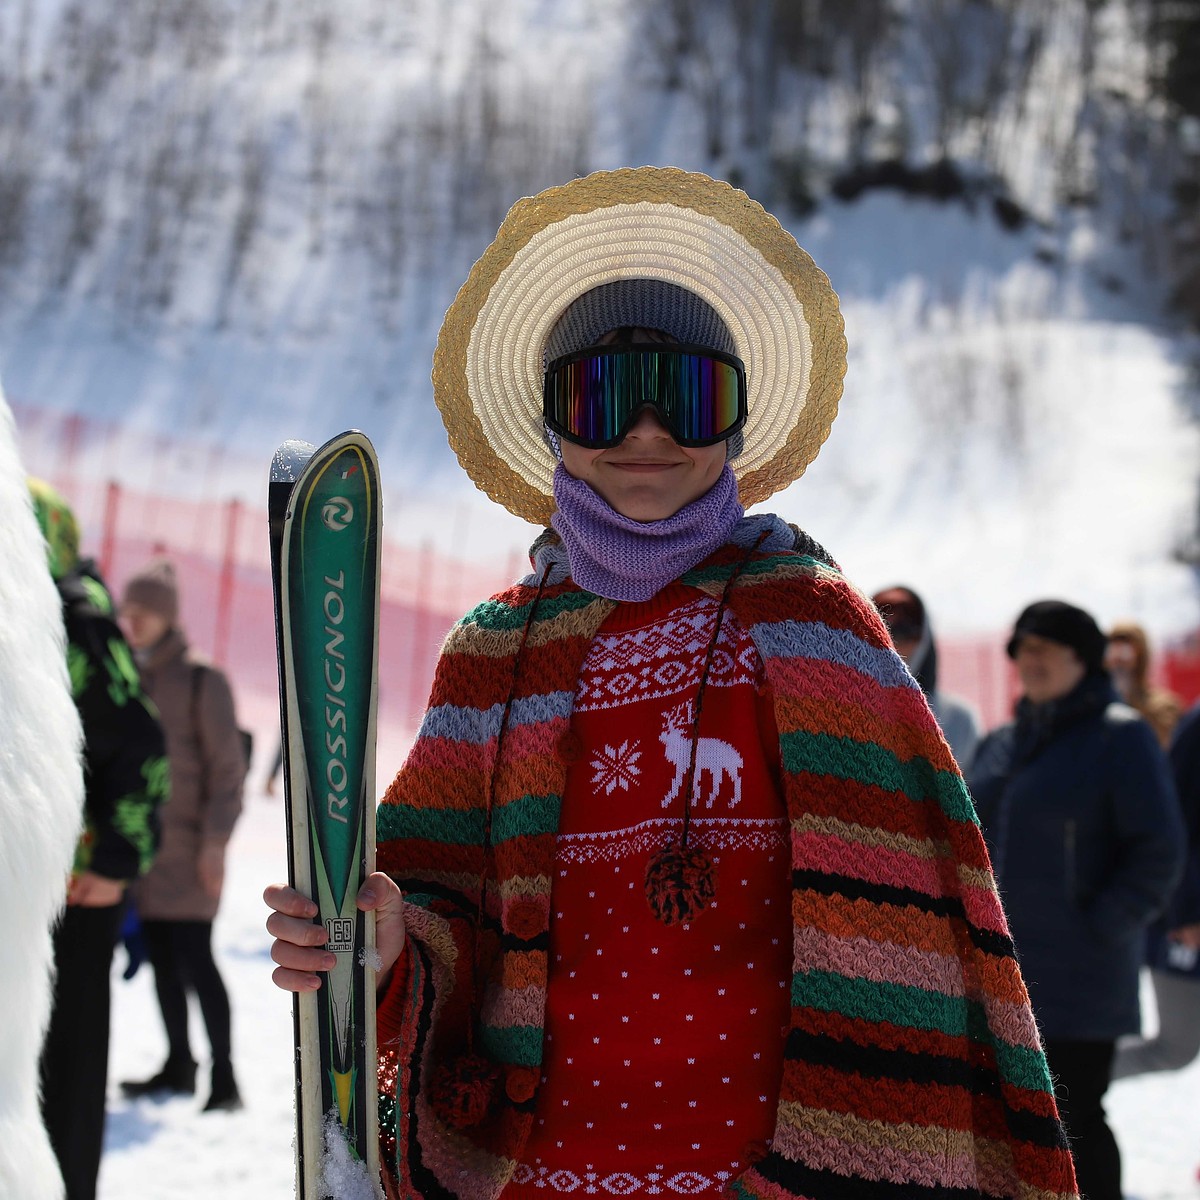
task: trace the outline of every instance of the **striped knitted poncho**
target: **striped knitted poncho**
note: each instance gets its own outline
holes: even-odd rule
[[[790,1023],[772,1148],[729,1187],[742,1200],[877,1200],[1072,1197],[1076,1187],[1037,1033],[969,796],[920,691],[894,652],[876,611],[834,568],[791,548],[775,518],[746,518],[727,545],[680,580],[718,598],[737,571],[727,603],[758,649],[774,699],[791,836],[794,952]],[[474,609],[451,633],[443,649],[429,707],[415,746],[378,810],[379,864],[404,890],[410,939],[379,1006],[383,1154],[388,1195],[495,1200],[512,1174],[533,1120],[540,1072],[556,829],[568,763],[569,726],[580,667],[593,636],[615,603],[579,589],[559,567],[537,585],[524,582]],[[442,1123],[429,1099],[434,1072],[469,1046],[493,1064],[493,1094],[486,1118],[464,1130]],[[484,872],[482,934],[475,937]]]

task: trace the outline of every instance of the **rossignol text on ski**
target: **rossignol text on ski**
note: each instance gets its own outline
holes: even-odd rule
[[[295,996],[297,1162],[296,1193],[299,1200],[379,1196],[373,916],[356,910],[357,890],[375,865],[374,813],[381,503],[376,455],[367,437],[350,430],[316,449],[304,442],[285,442],[273,457],[269,501],[289,843],[289,883],[315,901],[336,962],[317,992]]]

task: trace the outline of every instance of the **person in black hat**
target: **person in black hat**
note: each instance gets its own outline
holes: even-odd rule
[[[1153,733],[1133,709],[1120,702],[1104,667],[1105,635],[1087,611],[1057,599],[1030,604],[1019,616],[1007,647],[1023,686],[1014,721],[994,731],[980,744],[968,778],[1006,908],[1017,953],[1043,1037],[1060,1109],[1074,1155],[1080,1192],[1091,1200],[1121,1200],[1120,1155],[1103,1108],[1117,1038],[1139,1030],[1138,981],[1143,931],[1169,900],[1182,868],[1183,829],[1167,762]]]

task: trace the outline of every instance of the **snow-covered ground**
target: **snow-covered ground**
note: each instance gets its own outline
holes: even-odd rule
[[[216,924],[216,944],[233,1004],[235,1064],[247,1108],[236,1114],[202,1114],[198,1110],[205,1094],[202,1086],[196,1099],[125,1101],[116,1081],[148,1075],[158,1068],[164,1048],[149,968],[144,967],[128,984],[120,979],[125,953],[120,950],[113,981],[114,993],[109,1122],[100,1180],[100,1200],[283,1200],[293,1194],[291,1000],[272,985],[262,892],[265,884],[285,877],[283,802],[263,795],[256,778],[247,798],[247,809],[233,839],[223,908]],[[1200,1067],[1200,1062],[1176,1074],[1121,1082],[1111,1090],[1109,1109],[1124,1158],[1126,1194],[1143,1200],[1190,1200],[1200,1196],[1195,1170],[1200,1163]],[[193,1050],[203,1062],[206,1045],[198,1014],[193,1013]]]

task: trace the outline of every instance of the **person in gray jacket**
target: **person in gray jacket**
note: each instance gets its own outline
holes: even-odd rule
[[[897,585],[875,593],[872,600],[888,627],[895,648],[920,686],[958,763],[965,771],[970,765],[981,735],[980,721],[976,712],[965,700],[938,688],[938,654],[924,602],[912,588]]]
[[[1120,701],[1103,665],[1106,638],[1088,612],[1060,600],[1032,603],[1019,617],[1006,650],[1015,662],[1023,690],[1014,721],[991,733],[979,747],[968,776],[1034,1012],[1041,1029],[1060,1110],[1075,1160],[1080,1192],[1090,1200],[1121,1200],[1119,1151],[1103,1110],[1117,1039],[1140,1028],[1138,990],[1144,931],[1169,901],[1182,872],[1185,834],[1167,760],[1153,732],[1134,710]]]
[[[188,1037],[188,991],[198,998],[212,1050],[211,1090],[204,1111],[240,1108],[241,1099],[232,1068],[230,1004],[212,952],[211,935],[223,885],[226,846],[241,810],[247,760],[226,675],[190,650],[178,622],[178,591],[173,566],[160,558],[129,580],[122,595],[121,620],[138,664],[145,689],[158,708],[166,735],[171,781],[171,799],[162,812],[162,846],[152,868],[133,891],[155,977],[157,995],[168,1040],[168,1057],[161,1070],[147,1079],[122,1082],[125,1095],[194,1092],[196,1067]]]

